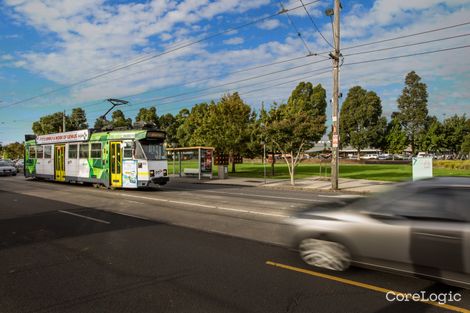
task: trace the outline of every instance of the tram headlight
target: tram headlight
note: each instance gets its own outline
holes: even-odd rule
[[[151,177],[153,177],[155,175],[155,171],[154,170],[150,170],[149,172]]]
[[[167,169],[163,169],[163,176],[167,176],[168,172],[167,174]]]

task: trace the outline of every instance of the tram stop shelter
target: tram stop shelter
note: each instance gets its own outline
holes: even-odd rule
[[[212,170],[214,158],[214,147],[197,146],[193,147],[167,148],[168,156],[172,158],[173,166],[173,174],[176,175],[177,170],[179,177],[186,176],[191,176],[196,177],[200,180],[204,177],[213,178]],[[175,165],[177,161],[178,165]]]

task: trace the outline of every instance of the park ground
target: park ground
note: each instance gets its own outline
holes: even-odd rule
[[[345,164],[340,162],[340,178],[375,180],[397,182],[411,180],[412,176],[412,168],[411,164]],[[435,161],[433,165],[433,176],[470,176],[470,160],[464,161]],[[311,163],[303,162],[296,167],[295,174],[295,179],[302,179],[317,176],[322,176],[329,177],[331,173],[329,163]],[[264,165],[260,162],[252,162],[246,161],[245,163],[236,165],[236,173],[230,173],[231,167],[229,165],[229,177],[260,178],[264,178]],[[271,164],[266,164],[266,174],[268,178],[281,179],[290,179],[288,168],[286,164],[283,160],[278,160],[274,167],[274,176],[271,175]],[[182,162],[182,171],[186,168],[197,168],[197,162],[193,160]],[[173,168],[173,164],[170,160],[168,164],[170,174],[174,173]],[[214,165],[213,174],[217,176],[217,167]],[[179,167],[177,163],[175,169],[175,173],[178,173]]]

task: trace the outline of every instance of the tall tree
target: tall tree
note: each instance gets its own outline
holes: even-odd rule
[[[249,126],[253,121],[255,116],[250,107],[242,100],[237,92],[224,95],[217,104],[212,104],[208,107],[207,118],[203,124],[202,132],[199,134],[205,138],[206,143],[216,148],[217,152],[228,154],[232,164],[232,172],[235,172],[236,168],[234,158],[237,155],[242,155],[246,153],[250,136],[250,131]]]
[[[67,131],[76,130],[87,129],[88,125],[85,111],[81,108],[73,108],[72,111],[71,115],[68,117],[67,122],[66,129]]]
[[[418,135],[417,140],[417,146],[420,151],[431,152],[442,152],[445,148],[445,138],[442,125],[435,116],[428,116],[425,126],[425,130]]]
[[[208,115],[209,105],[206,103],[201,103],[193,106],[190,113],[184,120],[182,124],[178,127],[177,134],[178,139],[181,146],[203,146],[207,144],[208,139],[207,137],[208,131],[205,126],[208,122]],[[216,105],[212,103],[211,105]]]
[[[3,158],[8,159],[19,159],[23,158],[24,152],[24,145],[23,143],[15,142],[16,143],[11,143],[3,147]]]
[[[121,110],[117,110],[112,113],[112,118],[111,123],[114,128],[121,127],[128,128],[132,128],[132,122],[131,118],[126,118],[124,114]]]
[[[272,106],[265,118],[266,122],[266,130],[268,138],[273,142],[277,150],[281,152],[283,158],[287,164],[291,180],[291,184],[295,185],[295,170],[302,158],[305,150],[313,146],[315,142],[321,139],[326,129],[325,123],[326,119],[326,90],[319,84],[314,88],[310,82],[305,83],[301,82],[294,90],[286,104]]]
[[[349,144],[357,150],[358,160],[360,157],[360,151],[368,147],[379,147],[381,144],[380,140],[383,135],[384,129],[386,126],[386,121],[381,118],[382,110],[381,99],[375,92],[366,90],[359,86],[355,86],[350,89],[341,109],[340,116],[340,136],[342,144]]]
[[[148,108],[141,108],[138,113],[136,117],[136,122],[142,122],[155,125],[155,127],[160,127],[159,123],[159,119],[157,115],[157,112],[156,107],[152,107]]]
[[[448,118],[443,121],[443,129],[445,140],[445,148],[449,151],[456,155],[460,152],[462,143],[466,135],[470,133],[470,119],[467,119],[465,113],[461,116],[455,115]]]
[[[63,124],[64,112],[57,112],[52,114],[40,117],[39,121],[35,121],[32,125],[32,129],[35,135],[42,135],[46,134],[55,133],[63,131]],[[65,117],[66,121],[66,126],[69,122],[68,121],[69,119],[66,115]]]
[[[421,77],[417,75],[413,70],[405,77],[405,86],[400,97],[397,99],[399,111],[399,118],[405,131],[407,134],[409,142],[411,145],[412,153],[414,154],[416,150],[417,139],[420,133],[424,130],[427,116],[428,115],[427,102],[428,96],[426,84],[421,82]]]
[[[98,117],[95,121],[94,128],[99,130],[104,129],[111,126],[111,122],[106,119],[102,117]]]
[[[461,152],[464,157],[465,155],[467,159],[470,158],[470,133],[463,138],[463,141],[460,147],[461,147],[460,153]]]
[[[387,128],[386,141],[387,145],[386,149],[391,153],[395,155],[396,154],[402,154],[408,145],[406,132],[405,134],[400,123],[397,118],[392,118]]]

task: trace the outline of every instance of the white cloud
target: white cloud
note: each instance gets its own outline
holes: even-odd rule
[[[257,27],[261,29],[267,30],[271,30],[276,28],[280,26],[281,24],[281,22],[277,19],[270,19],[266,20],[257,24]]]
[[[239,45],[243,43],[244,43],[244,41],[243,37],[234,37],[223,41],[224,44],[231,45]]]

